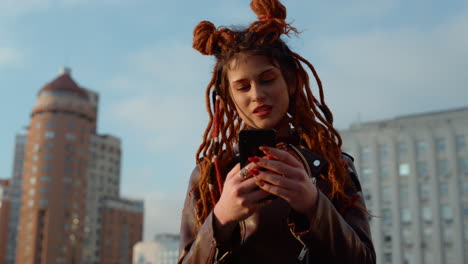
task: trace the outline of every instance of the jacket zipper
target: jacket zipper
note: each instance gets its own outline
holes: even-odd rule
[[[291,232],[293,235],[302,245],[303,246],[298,256],[298,260],[301,261],[303,260],[308,251],[308,247],[302,240],[299,235],[294,234],[294,233],[291,229]]]

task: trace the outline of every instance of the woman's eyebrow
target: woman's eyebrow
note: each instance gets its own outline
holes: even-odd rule
[[[258,74],[258,76],[262,76],[273,71],[278,68],[272,67],[267,69],[266,69]],[[241,78],[237,80],[231,82],[231,84],[241,83],[243,82],[248,78]]]

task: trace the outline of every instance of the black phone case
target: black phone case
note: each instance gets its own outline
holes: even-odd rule
[[[241,130],[239,133],[239,145],[240,163],[242,168],[249,163],[248,158],[255,156],[264,156],[263,152],[258,148],[261,146],[268,146],[275,147],[275,141],[276,133],[274,129],[257,129],[255,130]]]

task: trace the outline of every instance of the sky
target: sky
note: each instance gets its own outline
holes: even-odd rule
[[[0,0],[0,89],[1,93],[0,114],[0,178],[11,178],[15,134],[21,132],[27,124],[39,90],[47,83],[58,77],[59,69],[64,66],[70,67],[72,78],[81,86],[100,93],[98,133],[121,137],[123,149],[121,195],[131,199],[143,199],[145,203],[144,240],[152,240],[156,233],[178,233],[181,212],[190,174],[195,165],[195,152],[201,142],[208,118],[205,107],[204,90],[210,78],[214,59],[203,55],[191,48],[193,27],[202,20],[212,21],[216,26],[249,25],[255,18],[247,0],[229,1],[201,0],[197,1],[123,0]],[[347,1],[283,0],[288,12],[287,20],[303,33],[285,39],[293,51],[298,52],[314,65],[323,83],[325,98],[335,117],[335,127],[346,130],[353,123],[389,119],[404,115],[468,107],[468,0],[441,1],[429,0],[351,0]],[[313,93],[317,94],[316,84],[312,84]]]

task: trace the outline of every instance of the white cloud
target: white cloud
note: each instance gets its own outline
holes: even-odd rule
[[[40,10],[45,9],[50,6],[51,0],[0,0],[0,17],[4,18],[7,17],[14,17],[26,14],[32,11]]]
[[[467,105],[465,99],[468,95],[468,90],[464,87],[468,81],[466,71],[468,64],[468,14],[464,14],[436,27],[429,31],[422,31],[416,28],[407,27],[391,31],[376,31],[320,40],[319,47],[314,53],[323,55],[324,63],[320,72],[328,100],[335,111],[339,127],[355,120],[359,111],[365,120],[370,120],[393,117],[398,115]]]
[[[167,40],[172,43],[160,44],[154,47],[141,50],[126,56],[124,60],[128,68],[128,72],[118,75],[106,85],[111,89],[118,91],[123,95],[122,99],[112,105],[106,114],[110,118],[115,121],[121,123],[127,128],[140,135],[140,141],[144,141],[147,148],[160,151],[189,144],[199,143],[207,121],[204,95],[206,86],[210,78],[212,66],[211,58],[203,56],[191,48],[188,44],[184,45],[178,44],[172,40]]]
[[[0,46],[0,66],[13,66],[21,64],[23,60],[24,55],[17,49],[5,46]]]
[[[150,96],[131,97],[111,106],[108,115],[116,121],[120,122],[128,129],[132,130],[133,134],[140,135],[141,139],[150,150],[156,150],[160,151],[169,150],[177,146],[182,146],[188,144],[201,137],[203,122],[206,122],[206,115],[203,111],[203,102],[190,96],[183,95],[166,97]]]
[[[88,0],[0,0],[0,18],[2,19],[15,18],[26,15],[33,12],[38,12],[49,9],[53,7],[60,7],[71,8],[79,6],[88,5],[102,4],[106,5],[111,4],[117,4],[130,3],[129,1],[113,0],[102,0],[98,1]]]
[[[188,38],[183,40],[169,40],[150,48],[143,49],[131,54],[127,58],[128,65],[141,78],[151,78],[156,89],[162,94],[168,92],[203,93],[205,87],[209,80],[212,67],[214,63],[211,57],[203,56],[191,47],[191,39]]]

